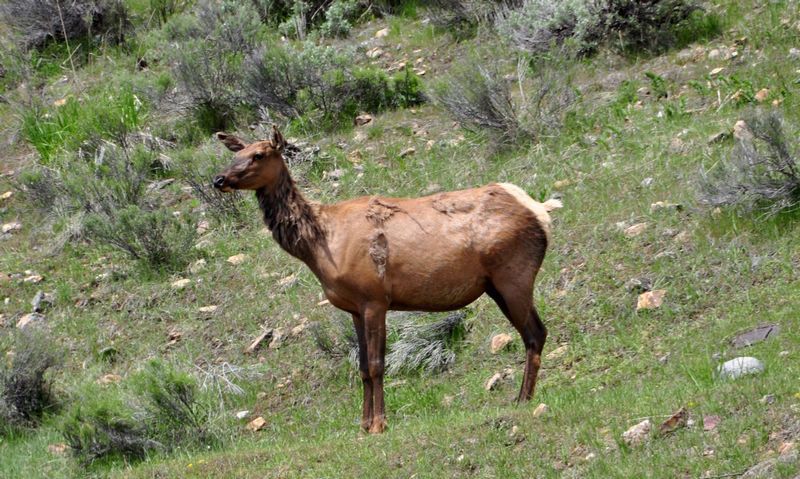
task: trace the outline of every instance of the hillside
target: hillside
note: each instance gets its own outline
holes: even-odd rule
[[[680,19],[646,30],[630,17],[580,23],[598,12],[563,13],[582,2],[567,0],[550,16],[538,0],[495,10],[495,2],[307,2],[324,8],[303,10],[296,1],[106,1],[92,12],[65,10],[50,38],[25,37],[25,17],[4,2],[0,62],[0,225],[0,347],[5,363],[0,380],[0,477],[581,477],[743,477],[796,478],[800,467],[800,207],[800,5],[791,1],[703,1],[697,11],[657,10]],[[265,228],[252,193],[219,195],[209,183],[234,157],[213,135],[221,129],[251,142],[267,138],[274,122],[292,145],[285,157],[305,197],[327,203],[364,196],[413,197],[498,182],[514,182],[536,199],[560,198],[565,207],[553,212],[552,240],[533,295],[549,334],[533,402],[515,405],[526,353],[518,334],[486,295],[464,309],[461,314],[389,314],[389,349],[398,367],[386,377],[387,432],[377,436],[360,432],[361,378],[351,360],[351,317],[329,305],[309,268],[282,251]],[[19,365],[45,365],[27,382],[46,381],[25,393],[36,399],[28,416],[11,407]],[[764,371],[726,380],[716,372],[725,361],[745,356],[758,358]],[[653,430],[631,444],[622,434],[648,418]],[[411,364],[415,341],[428,346],[429,368]],[[759,326],[773,327],[749,344],[739,337]],[[65,2],[22,1],[30,13]],[[492,338],[509,333],[511,344],[493,353]],[[505,377],[490,391],[485,385],[496,372]],[[525,29],[550,27],[544,40]]]

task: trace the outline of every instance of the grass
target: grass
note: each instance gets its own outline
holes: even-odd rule
[[[61,415],[46,416],[41,427],[0,439],[0,477],[413,477],[698,477],[737,473],[776,454],[781,441],[798,440],[798,330],[798,213],[768,217],[702,209],[695,193],[699,170],[729,152],[733,142],[708,143],[709,136],[730,129],[747,107],[771,105],[723,100],[748,82],[755,91],[769,87],[789,125],[800,126],[795,65],[785,59],[795,35],[789,26],[800,20],[797,5],[785,2],[719,2],[711,6],[723,24],[722,35],[658,57],[628,60],[604,55],[567,67],[581,94],[560,131],[524,148],[496,151],[485,132],[461,132],[444,112],[431,104],[378,114],[371,125],[308,137],[322,152],[297,170],[308,197],[326,202],[366,195],[416,196],[426,191],[464,188],[496,181],[512,181],[539,199],[559,192],[566,207],[554,213],[553,243],[537,282],[536,301],[550,334],[544,354],[566,344],[564,355],[545,359],[533,405],[513,405],[521,375],[523,347],[493,302],[484,297],[469,307],[468,332],[458,347],[454,364],[443,374],[411,372],[387,378],[388,432],[381,436],[363,436],[358,430],[361,397],[359,373],[348,363],[333,361],[316,349],[311,333],[288,338],[278,350],[263,348],[252,357],[241,352],[266,327],[291,329],[303,318],[324,323],[344,314],[322,304],[319,286],[308,268],[284,254],[263,231],[253,197],[244,197],[245,219],[236,224],[214,216],[197,256],[207,262],[198,272],[148,270],[108,246],[75,243],[56,255],[45,252],[49,234],[20,191],[0,205],[0,222],[21,221],[24,229],[1,242],[0,271],[8,274],[34,270],[46,279],[38,285],[0,279],[0,312],[10,326],[24,313],[37,290],[56,291],[56,302],[46,313],[49,334],[69,351],[54,383],[67,404],[84,385],[110,373],[131,377],[151,358],[161,358],[192,372],[195,367],[223,362],[260,368],[263,377],[240,382],[244,394],[225,396],[225,415],[245,410],[268,421],[262,432],[250,433],[242,420],[227,431],[231,439],[218,449],[188,448],[130,463],[119,461],[83,469],[73,457],[48,453],[48,445],[60,443]],[[469,45],[455,44],[423,23],[424,9],[416,4],[416,15],[391,17],[391,34],[408,54],[428,43],[426,84],[436,80]],[[622,444],[621,433],[647,416],[656,426],[681,407],[686,407],[696,424],[636,448]],[[763,375],[726,382],[713,377],[717,364],[740,355],[756,356],[767,365]],[[636,296],[623,285],[633,277],[646,277],[668,294],[661,309],[636,313]],[[734,350],[728,341],[737,334],[763,322],[781,324],[779,335],[744,350]],[[179,180],[165,188],[164,199],[185,215],[203,215],[175,170],[164,174]],[[199,134],[175,157],[201,160],[206,155],[229,156]],[[82,105],[113,111],[89,76],[82,78]],[[710,49],[731,46],[742,37],[748,38],[738,49],[741,60],[708,60]],[[509,367],[515,370],[514,380],[493,392],[483,390],[490,375]],[[173,123],[152,105],[137,127],[159,129]],[[511,348],[493,356],[489,350],[490,337],[502,331],[515,337]],[[627,239],[615,223],[649,223],[642,235]],[[168,66],[137,74],[137,86],[155,84]],[[91,71],[116,71],[134,62],[97,60]],[[683,204],[682,211],[650,212],[656,200]],[[53,152],[75,150],[73,136],[53,143]],[[721,416],[717,429],[703,431],[703,415]],[[94,132],[91,114],[83,114],[78,131]],[[17,187],[14,179],[0,176],[0,193]],[[531,411],[539,401],[549,406],[548,414],[534,418]],[[345,170],[338,182],[323,178],[323,171]],[[250,257],[235,267],[226,258],[242,252]],[[100,352],[110,346],[117,351],[115,361],[104,360]],[[65,86],[49,83],[44,92],[63,94]],[[182,277],[192,282],[180,291],[169,286]],[[294,273],[299,280],[286,289],[279,282]],[[21,159],[35,144],[10,150]],[[211,316],[198,311],[207,304],[220,306]],[[773,405],[759,402],[766,393],[776,396]],[[699,46],[705,51],[695,59],[685,56]],[[717,66],[726,66],[722,76],[708,77]],[[359,164],[350,163],[354,149],[362,152]],[[793,470],[780,470],[775,477],[793,477]],[[684,147],[670,149],[676,137]],[[376,30],[380,20],[362,27]],[[411,146],[415,154],[399,158]]]

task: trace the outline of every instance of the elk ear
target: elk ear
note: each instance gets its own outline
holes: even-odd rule
[[[274,123],[272,129],[272,133],[271,142],[274,148],[278,150],[279,152],[283,152],[285,148],[286,144],[286,140],[285,139]]]
[[[237,152],[245,148],[246,146],[242,140],[235,136],[227,134],[223,132],[219,132],[215,135],[230,151]]]

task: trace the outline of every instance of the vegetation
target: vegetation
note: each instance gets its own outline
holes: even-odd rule
[[[146,477],[734,477],[761,463],[774,478],[794,478],[797,468],[790,443],[798,444],[798,232],[798,6],[796,2],[756,0],[629,2],[209,1],[126,0],[122,2],[4,2],[0,35],[0,141],[0,407],[0,478]],[[362,395],[351,317],[327,304],[312,273],[280,250],[264,226],[253,194],[220,195],[209,184],[232,157],[212,136],[220,127],[249,141],[265,138],[275,122],[285,132],[290,170],[308,199],[330,203],[366,195],[419,196],[496,182],[514,182],[539,201],[558,196],[565,206],[553,214],[552,240],[535,289],[536,306],[549,332],[533,404],[516,405],[524,346],[500,310],[485,296],[456,314],[390,314],[386,395],[389,429],[383,436],[364,436],[357,431]],[[129,20],[122,36],[93,14],[62,28],[35,8],[106,8],[122,5]],[[763,373],[727,381],[715,372],[723,362],[743,355],[758,358],[765,366]],[[647,417],[655,429],[641,445],[627,445],[621,434]],[[777,325],[767,339],[743,348],[735,338],[759,325]],[[20,5],[50,22],[33,30],[9,12]],[[638,294],[647,289],[664,292],[661,307],[637,310]],[[690,420],[670,433],[658,433],[659,426],[682,407]],[[37,306],[37,319],[18,332],[16,325],[45,292],[53,302]],[[492,338],[504,332],[514,340],[493,353]],[[41,44],[25,38],[36,31],[45,33]]]

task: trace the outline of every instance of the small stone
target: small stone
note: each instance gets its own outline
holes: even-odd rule
[[[284,334],[282,328],[278,328],[273,331],[272,338],[268,347],[273,350],[277,349],[283,345],[284,339]]]
[[[171,330],[168,334],[168,345],[173,345],[180,341],[182,337],[182,333],[180,331],[176,330]]]
[[[243,420],[247,418],[250,414],[250,410],[243,410],[235,413],[235,417],[239,420]]]
[[[622,438],[625,443],[630,446],[635,446],[646,442],[649,437],[650,432],[652,428],[652,425],[649,419],[647,419],[633,426],[623,433]]]
[[[52,444],[48,445],[48,453],[55,455],[66,455],[66,454],[70,448],[67,444],[63,443]]]
[[[244,254],[238,254],[236,255],[230,256],[227,260],[227,262],[235,266],[244,263],[248,258],[248,256]]]
[[[643,223],[638,223],[625,228],[624,233],[628,238],[633,238],[638,236],[644,232],[648,228],[648,223],[642,222]]]
[[[401,152],[399,155],[400,158],[404,158],[415,154],[416,151],[414,147],[409,147]]]
[[[190,279],[182,278],[171,283],[171,288],[177,290],[182,290],[186,288],[190,283],[191,285],[191,281]]]
[[[251,343],[244,351],[245,354],[251,354],[256,352],[261,346],[264,341],[268,338],[272,337],[273,331],[272,329],[265,330],[251,342]]]
[[[637,311],[644,310],[656,309],[662,306],[667,290],[654,290],[652,291],[648,291],[639,295],[636,309]]]
[[[668,148],[670,152],[674,154],[678,154],[684,152],[685,146],[684,141],[680,138],[676,137],[671,140]]]
[[[585,456],[584,459],[586,462],[591,461],[596,458],[596,454],[593,452],[591,452]]]
[[[7,191],[0,195],[0,200],[2,200],[4,201],[10,198],[13,194],[13,192],[11,191]]]
[[[190,273],[195,274],[199,273],[201,271],[205,268],[207,264],[205,259],[198,259],[190,265],[189,269]]]
[[[371,59],[376,59],[384,55],[385,53],[382,49],[378,47],[374,47],[366,52],[366,56]]]
[[[496,335],[492,337],[490,347],[492,354],[496,354],[500,351],[504,349],[513,339],[510,335],[505,333],[501,333]]]
[[[382,38],[388,36],[389,32],[389,27],[378,30],[375,34],[375,38]]]
[[[202,235],[206,233],[209,229],[210,225],[209,221],[205,220],[201,220],[197,223],[196,232],[198,235]]]
[[[666,202],[662,201],[657,201],[659,202],[651,203],[650,208],[651,212],[655,212],[667,210],[679,211],[683,208],[681,204],[671,203]]]
[[[198,308],[198,312],[205,314],[210,315],[216,312],[219,306],[215,305],[207,305],[209,306],[205,306]]]
[[[298,277],[294,274],[290,274],[290,275],[279,280],[279,285],[283,290],[287,290],[291,288],[298,283]]]
[[[563,344],[546,354],[545,358],[548,360],[554,360],[558,359],[562,357],[566,354],[568,350],[568,344]]]
[[[510,378],[513,373],[513,369],[507,368],[501,372],[495,373],[487,382],[485,386],[485,390],[489,391],[497,389],[500,384],[506,379]]]
[[[49,293],[45,293],[42,291],[38,291],[31,302],[33,313],[40,313],[44,310],[46,305],[51,305],[54,303],[54,299],[53,295]]]
[[[716,133],[708,137],[707,142],[709,144],[713,144],[721,142],[726,139],[731,135],[728,131],[722,131],[717,133]]]
[[[354,122],[356,126],[362,126],[372,122],[373,121],[373,117],[371,115],[367,114],[362,114],[355,117]]]
[[[765,340],[770,337],[777,335],[780,331],[780,326],[777,324],[772,324],[770,325],[762,325],[738,335],[731,340],[731,345],[735,348],[739,348],[748,347],[752,345]]]
[[[44,315],[35,312],[28,314],[24,315],[20,318],[16,324],[17,329],[23,329],[29,326],[38,324],[43,323],[46,319]]]
[[[684,230],[679,233],[674,237],[673,241],[677,243],[687,243],[691,240],[689,232]]]
[[[347,155],[348,162],[349,161],[352,163],[357,164],[361,163],[363,160],[363,156],[362,151],[357,149],[352,151]]]
[[[266,422],[263,417],[259,416],[247,424],[247,429],[253,432],[258,432],[266,426]]]
[[[25,277],[23,280],[24,283],[35,284],[37,284],[43,281],[43,277],[40,275],[36,274],[32,274],[30,275]]]
[[[788,55],[790,59],[800,59],[800,49],[794,47],[789,49]]]
[[[767,100],[769,96],[770,91],[766,88],[763,88],[756,93],[754,97],[757,102],[763,102]]]
[[[324,173],[324,177],[332,181],[338,181],[344,176],[345,172],[343,169],[335,169],[333,170],[327,171]]]
[[[122,379],[121,375],[113,374],[107,374],[96,380],[97,384],[103,385],[114,384],[119,383]]]
[[[736,379],[743,376],[748,375],[758,374],[764,371],[764,363],[753,357],[738,357],[724,363],[718,367],[717,371],[721,379]]]
[[[442,404],[444,407],[448,407],[452,406],[453,403],[455,398],[451,395],[445,395],[442,399]]]
[[[773,404],[775,402],[776,398],[774,394],[768,394],[764,396],[760,399],[760,403],[764,404],[769,405]]]
[[[307,318],[303,318],[302,322],[296,326],[292,328],[290,332],[291,336],[295,337],[300,335],[307,329],[308,325],[308,320]]]
[[[733,131],[733,137],[739,141],[752,142],[754,138],[754,136],[748,125],[743,120],[739,120],[734,124]]]
[[[573,184],[574,183],[570,180],[566,179],[562,180],[558,180],[553,183],[553,188],[556,189],[562,189],[567,187]]]
[[[6,223],[2,225],[2,233],[4,234],[8,234],[14,232],[19,231],[22,227],[21,223],[17,222],[12,222],[10,223]]]
[[[548,413],[549,412],[549,408],[546,404],[542,403],[540,403],[534,410],[532,414],[534,418],[540,417]]]
[[[781,456],[785,455],[789,453],[795,449],[795,443],[792,441],[788,441],[780,444],[778,448],[778,452]]]
[[[654,178],[650,177],[647,177],[643,179],[640,184],[641,186],[646,188],[651,186],[654,182]]]
[[[709,75],[711,76],[715,76],[721,73],[725,70],[725,67],[717,67],[710,71]]]
[[[625,287],[626,291],[639,294],[653,290],[652,289],[653,283],[651,279],[644,277],[639,278],[633,278],[629,280],[625,283]]]

